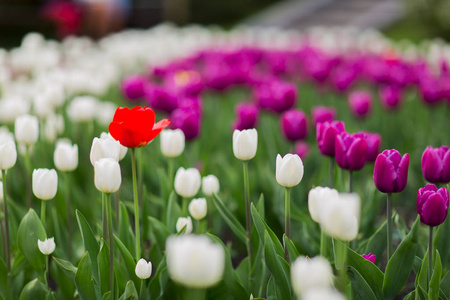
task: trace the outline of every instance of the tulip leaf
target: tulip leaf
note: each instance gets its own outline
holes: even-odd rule
[[[177,197],[174,191],[173,190],[170,194],[169,199],[167,204],[166,215],[166,223],[167,229],[168,227],[171,232],[175,232],[175,228],[177,220],[182,215],[180,206],[177,202]]]
[[[95,284],[91,267],[90,257],[87,251],[80,261],[78,267],[75,277],[75,284],[81,299],[84,300],[92,300],[97,299],[97,295],[96,295],[94,286]]]
[[[162,297],[166,288],[169,279],[166,261],[166,258],[164,257],[159,264],[154,276],[152,278],[150,282],[150,288],[149,286],[151,297],[151,299],[158,300]]]
[[[73,282],[75,283],[75,275],[77,271],[77,268],[68,261],[57,258],[53,256],[52,258],[63,271],[66,276]]]
[[[383,285],[383,292],[386,299],[393,299],[403,288],[411,272],[417,248],[418,248],[419,232],[420,219],[418,217],[415,222],[410,231],[405,238],[400,244],[387,264]]]
[[[134,282],[136,286],[140,287],[140,281],[136,275],[135,272],[136,263],[133,258],[133,257],[125,246],[115,234],[114,236],[114,241],[120,252],[124,261],[129,278]]]
[[[46,299],[47,295],[50,291],[49,291],[47,286],[36,278],[25,285],[20,295],[20,300],[29,300],[42,299]]]
[[[121,202],[120,203],[119,225],[119,237],[120,239],[131,253],[135,253],[135,239],[134,235],[130,226],[129,216],[125,205]]]
[[[265,207],[264,194],[261,193],[260,197],[257,203],[257,207],[256,207],[259,214],[264,221],[265,217]]]
[[[356,269],[350,266],[348,268],[348,275],[351,282],[353,288],[360,299],[369,300],[377,300],[377,298],[369,285],[366,281]]]
[[[448,272],[442,277],[440,285],[441,293],[445,299],[448,299],[450,296],[450,288],[449,290],[450,282],[450,271],[446,271]]]
[[[170,236],[171,232],[164,223],[153,217],[149,216],[148,218],[150,223],[150,227],[156,239],[155,243],[159,248],[162,252],[165,248],[165,244],[168,237]]]
[[[283,242],[285,247],[287,248],[289,256],[289,259],[292,263],[299,255],[299,253],[291,239],[284,234],[283,235]]]
[[[132,280],[128,281],[125,287],[125,291],[124,292],[119,299],[119,300],[134,299],[138,299],[138,293],[133,282]]]
[[[247,256],[242,260],[236,269],[236,271],[235,271],[241,282],[246,290],[249,290],[249,271],[250,273],[249,266],[249,257]]]
[[[359,247],[358,252],[366,254],[371,253],[375,255],[377,256],[375,257],[381,258],[386,248],[387,240],[387,231],[386,227],[387,225],[387,221],[384,221],[378,229],[372,234],[370,238],[363,242],[361,246]]]
[[[421,266],[418,272],[417,273],[415,283],[416,286],[420,286],[422,289],[427,290],[428,288],[428,248],[422,260]]]
[[[273,277],[272,275],[269,279],[267,286],[266,292],[267,298],[269,300],[276,300],[281,299],[278,291]]]
[[[435,259],[433,271],[430,282],[429,286],[428,295],[428,299],[433,300],[438,300],[439,298],[439,288],[441,279],[442,271],[442,265],[440,256],[438,251],[436,249],[435,254]]]
[[[251,204],[251,213],[254,224],[256,228],[261,241],[261,243],[266,243],[264,242],[265,236],[265,231],[267,231],[267,233],[270,238],[275,249],[277,254],[281,256],[284,256],[284,251],[283,247],[273,231],[270,228],[262,219],[253,204]]]
[[[0,258],[0,297],[1,295],[3,299],[9,299],[6,296],[10,288],[8,287],[7,280],[7,270],[6,265],[2,258]]]
[[[89,253],[92,271],[93,277],[96,283],[100,284],[99,278],[98,274],[99,274],[97,262],[97,258],[99,251],[99,245],[97,240],[94,235],[92,230],[86,219],[79,210],[76,210],[76,216],[77,220],[80,230],[84,245],[86,251]]]
[[[105,295],[104,294],[109,291],[109,249],[107,244],[106,241],[102,239],[102,241],[99,253],[97,257],[97,262],[99,274],[99,283],[101,290],[101,295]]]
[[[51,272],[52,276],[64,297],[64,299],[72,299],[75,291],[75,276],[77,268],[67,261],[60,259],[51,256],[55,263],[50,265],[52,270]]]
[[[290,277],[289,272],[289,266],[286,262],[282,257],[278,255],[269,233],[266,230],[264,233],[265,261],[267,266],[273,277],[281,297],[280,299],[291,299]]]
[[[24,255],[28,262],[39,272],[43,272],[45,264],[45,257],[40,251],[38,247],[38,240],[44,241],[47,238],[45,230],[39,218],[33,209],[30,209],[24,217],[20,223],[17,234],[17,239],[19,248]]]
[[[228,225],[240,240],[245,244],[247,243],[247,238],[246,231],[236,218],[226,207],[220,198],[215,194],[213,194],[213,201],[218,211],[222,217]]]
[[[443,267],[449,267],[448,263],[448,259],[450,252],[450,239],[448,238],[450,235],[450,218],[446,218],[444,222],[440,225],[438,226],[433,242],[433,249],[434,249],[438,250],[441,256],[441,260],[443,263]]]

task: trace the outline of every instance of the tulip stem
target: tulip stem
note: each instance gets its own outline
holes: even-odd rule
[[[429,226],[429,243],[428,260],[429,258],[428,265],[428,283],[430,282],[432,274],[433,266],[433,226]],[[429,286],[429,285],[430,284],[426,285]]]
[[[353,171],[350,170],[349,173],[349,193],[352,193],[353,191]]]
[[[290,238],[290,188],[286,187],[285,190],[285,233],[288,238]],[[289,261],[289,254],[286,245],[285,246],[285,258],[288,263]]]
[[[106,241],[108,240],[107,233],[108,230],[107,225],[106,205],[106,193],[102,193],[102,238]]]
[[[322,257],[326,257],[327,247],[327,238],[325,233],[322,228],[321,230],[321,234],[320,247],[320,254]]]
[[[6,240],[4,227],[3,224],[3,218],[0,223],[0,230],[2,245],[2,247],[1,252],[2,250],[1,256],[4,261],[6,261],[5,254],[6,249],[5,248],[5,244]]]
[[[139,217],[139,206],[137,189],[136,170],[135,152],[135,148],[131,148],[132,170],[133,187],[134,195],[134,199],[135,221],[135,229],[136,251],[136,261],[138,261],[140,257],[141,250],[140,249],[140,238]]]
[[[46,255],[45,258],[46,264],[45,275],[45,279],[48,287],[50,290],[49,283],[49,275],[50,271],[49,266],[49,259],[50,255]]]
[[[112,224],[111,201],[110,200],[111,198],[109,193],[105,193],[106,195],[106,205],[108,224],[108,230],[109,252],[109,283],[111,294],[111,299],[115,299],[114,296],[114,262],[113,257],[114,259],[114,253],[113,249],[114,245],[113,243]]]
[[[184,197],[182,199],[182,212],[183,216],[188,216],[188,202],[189,202],[188,198]]]
[[[7,180],[6,170],[2,170],[3,191],[3,198],[4,210],[5,230],[5,240],[6,238],[5,245],[5,251],[6,261],[7,271],[9,274],[10,268],[10,250],[9,229],[9,220],[7,202],[7,195],[6,191],[7,183],[6,178]]]
[[[27,208],[30,209],[32,205],[32,198],[31,193],[32,187],[31,182],[32,170],[30,156],[30,147],[26,145],[25,150],[24,156],[25,160],[26,178],[27,190],[26,194],[27,204]]]
[[[248,161],[244,161],[243,164],[244,187],[245,199],[245,204],[246,222],[247,244],[248,242],[247,248],[248,252],[249,264],[249,283],[251,283],[252,263],[252,256],[253,249],[251,233],[251,226],[250,203],[249,183],[248,170]]]
[[[72,227],[71,208],[70,181],[70,177],[68,173],[64,172],[63,173],[63,174],[65,182],[66,202],[66,210],[67,220],[68,240],[68,248],[67,246],[68,259],[70,262],[71,258],[72,250],[71,244],[72,246]]]
[[[169,158],[168,161],[168,171],[169,189],[169,195],[172,192],[174,184],[173,171],[173,158]]]
[[[206,291],[205,289],[197,288],[187,288],[186,293],[186,299],[189,300],[193,299],[198,300],[204,300],[206,295]]]
[[[140,287],[139,298],[143,299],[141,298],[143,298],[143,294],[144,290],[145,280],[143,279],[141,279],[141,283]]]
[[[332,188],[334,187],[334,176],[335,162],[334,157],[330,157],[330,161],[329,176],[330,181],[329,185],[331,189]]]
[[[46,205],[46,201],[44,200],[42,200],[41,203],[41,221],[44,227],[45,230],[45,220],[46,222],[45,217]]]
[[[387,252],[387,256],[388,262],[392,254],[392,250],[393,252],[392,245],[392,195],[393,194],[389,193],[387,195],[387,247],[388,247]]]

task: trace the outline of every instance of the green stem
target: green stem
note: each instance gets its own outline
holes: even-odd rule
[[[45,229],[45,223],[46,219],[45,221],[46,207],[46,202],[45,200],[41,200],[41,221]]]
[[[26,194],[27,204],[27,208],[30,209],[32,205],[32,197],[31,193],[32,189],[31,182],[32,173],[32,169],[30,157],[30,147],[28,146],[26,146],[25,151],[25,155],[24,153],[25,158],[26,178],[27,190]]]
[[[107,222],[106,203],[106,193],[102,193],[102,238],[106,241],[108,240],[107,235],[107,230],[108,232],[107,226]]]
[[[338,272],[339,282],[337,286],[339,290],[348,296],[347,299],[349,299],[349,291],[347,288],[348,283],[347,270],[347,263],[348,243],[344,242],[333,239],[333,243],[335,259],[335,265]]]
[[[285,233],[288,238],[290,238],[290,188],[285,187]],[[286,245],[285,246],[285,258],[288,263],[289,263],[289,256],[288,251]]]
[[[249,260],[249,276],[250,290],[252,289],[251,285],[252,277],[251,278],[252,269],[253,249],[251,231],[251,224],[250,201],[249,183],[248,168],[248,161],[244,161],[243,164],[244,187],[245,199],[246,226],[247,240],[247,244],[248,242],[247,248]]]
[[[182,212],[183,216],[187,217],[189,215],[188,212],[188,207],[189,199],[185,197],[183,197],[182,200]]]
[[[63,175],[65,180],[66,204],[66,208],[67,222],[68,238],[67,243],[68,241],[67,250],[69,262],[71,260],[72,252],[72,224],[71,209],[71,205],[70,184],[70,177],[68,173],[64,172],[63,171]]]
[[[206,295],[206,290],[204,289],[186,288],[186,295],[185,293],[186,298],[184,299],[189,300],[204,300]]]
[[[169,189],[169,195],[172,190],[173,190],[174,182],[173,165],[175,164],[173,163],[174,159],[172,158],[168,158],[168,171]]]
[[[392,194],[388,192],[387,197],[387,258],[388,262],[389,260],[392,255],[393,250],[392,245],[392,230],[393,232],[392,223]]]
[[[140,258],[141,249],[140,246],[140,239],[139,216],[140,218],[139,210],[139,206],[137,189],[136,170],[135,148],[131,148],[132,168],[133,189],[134,193],[134,199],[135,221],[135,229],[136,251],[136,260],[137,262]]]
[[[140,287],[139,298],[143,299],[143,294],[144,290],[145,280],[143,279],[141,279],[141,283]]]
[[[334,157],[330,157],[330,161],[329,176],[329,180],[330,180],[329,184],[330,188],[333,188],[334,186],[334,176],[335,162]]]
[[[113,241],[112,226],[112,217],[110,195],[109,193],[106,193],[106,206],[108,222],[108,229],[109,251],[109,283],[111,294],[110,300],[111,299],[115,299],[114,294],[114,246]]]
[[[1,252],[2,250],[1,256],[4,261],[6,261],[5,254],[6,256],[6,250],[5,245],[6,239],[5,234],[5,230],[3,224],[3,217],[0,221],[0,230],[2,245],[2,247]]]
[[[349,173],[349,193],[352,193],[353,191],[353,171],[350,170]]]
[[[320,254],[322,257],[326,257],[327,247],[327,238],[325,233],[321,228],[320,250]]]
[[[45,275],[45,279],[48,287],[50,290],[49,281],[49,275],[50,271],[49,266],[49,259],[50,255],[46,255],[45,259],[46,263]]]
[[[5,245],[5,251],[6,261],[7,271],[9,274],[11,262],[10,261],[10,249],[9,228],[9,219],[8,212],[7,199],[7,195],[6,191],[7,183],[6,170],[2,170],[3,191],[4,214],[5,226],[5,240],[6,238]]]
[[[429,226],[429,242],[428,257],[429,261],[428,262],[428,285],[426,286],[429,286],[429,283],[431,279],[433,268],[433,227],[431,226]]]

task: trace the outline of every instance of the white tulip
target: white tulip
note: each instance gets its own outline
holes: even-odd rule
[[[112,121],[116,110],[117,109],[117,105],[113,103],[109,102],[99,102],[97,105],[96,119],[98,123],[104,126],[108,126]]]
[[[217,177],[213,175],[209,175],[202,178],[202,189],[203,193],[207,196],[212,196],[213,193],[218,193],[220,189],[220,186],[219,181]]]
[[[334,201],[330,201],[321,207],[321,211],[319,214],[321,228],[329,235],[343,241],[350,241],[356,238],[358,233],[360,216],[360,196],[354,193],[352,194],[340,194]]]
[[[11,96],[0,100],[0,119],[2,123],[10,124],[14,123],[17,117],[24,115],[30,112],[30,103],[26,100],[19,96]]]
[[[183,233],[188,234],[189,234],[192,232],[193,228],[193,226],[191,218],[189,217],[183,218],[185,217],[179,217],[176,224],[176,228],[177,232],[179,232],[186,226],[185,232]]]
[[[7,139],[3,139],[5,140],[0,140],[0,170],[6,170],[14,166],[17,160],[17,153],[16,146],[13,140]]]
[[[65,142],[59,142],[56,144],[56,148],[54,152],[54,163],[57,169],[61,171],[72,171],[76,169],[78,165],[78,147],[76,144],[72,145]]]
[[[314,289],[319,289],[328,288],[332,287],[332,283],[333,273],[330,263],[324,258],[320,256],[315,257],[311,259],[304,256],[300,256],[292,263],[291,270],[291,277],[292,287],[294,291],[297,296],[301,296],[309,290]]]
[[[57,84],[53,83],[54,84],[47,84],[43,90],[43,94],[53,106],[54,107],[61,107],[64,103],[66,99],[65,98],[65,94],[63,86],[61,84]]]
[[[34,169],[32,176],[32,189],[35,196],[41,200],[49,200],[55,197],[57,191],[58,179],[57,175],[56,170],[52,169],[46,169],[43,168],[39,169]]]
[[[40,94],[33,96],[33,111],[35,115],[41,119],[47,118],[50,115],[54,112],[54,108],[52,103],[51,103],[49,98],[48,98],[44,95]]]
[[[202,235],[183,235],[169,237],[166,243],[167,263],[169,274],[172,280],[184,286],[191,288],[207,288],[219,282],[222,278],[224,270],[225,260],[225,254],[222,246],[214,243],[206,236]]]
[[[128,147],[126,147],[120,144],[120,142],[119,141],[120,148],[119,161],[120,161],[125,157],[128,150]],[[109,138],[115,141],[116,140],[112,137],[110,133],[102,132],[100,136],[101,139],[105,139]]]
[[[199,220],[203,219],[206,216],[207,212],[207,203],[205,198],[196,198],[198,199],[193,199],[190,203],[188,208],[191,215],[194,219]]]
[[[257,142],[258,138],[256,129],[241,130],[243,131],[235,130],[233,133],[233,150],[235,157],[241,160],[249,160],[253,158],[256,154],[257,148]]]
[[[46,239],[43,241],[42,241],[38,239],[38,247],[41,253],[45,255],[49,255],[52,254],[55,249],[56,246],[54,241],[54,237],[48,239]]]
[[[100,191],[106,193],[113,193],[117,191],[120,187],[122,179],[121,175],[121,171],[119,163],[115,160],[111,158],[102,158],[97,161],[95,161],[94,166],[94,179],[96,188]]]
[[[193,197],[197,194],[201,184],[201,176],[199,171],[195,168],[183,169],[185,168],[180,167],[177,172],[175,176],[175,180],[174,185],[175,190],[181,197],[189,198]]]
[[[164,129],[160,134],[160,145],[161,151],[163,155],[170,158],[179,156],[184,150],[185,146],[185,135],[181,129],[170,130],[172,129]]]
[[[110,158],[116,160],[114,161],[119,161],[120,155],[120,142],[108,137],[104,138],[100,138],[94,137],[90,152],[90,160],[92,165],[100,159],[105,158]]]
[[[276,162],[276,179],[279,184],[285,187],[291,187],[295,186],[299,184],[303,177],[304,171],[304,167],[301,158],[296,154],[292,154],[288,153],[282,158],[280,154],[277,155]]]
[[[322,187],[318,186],[310,190],[308,194],[308,207],[311,217],[314,221],[318,223],[320,219],[319,215],[321,210],[329,201],[333,201],[340,196],[337,190],[326,187]]]
[[[337,291],[333,289],[312,289],[305,293],[300,299],[301,300],[344,300],[346,299],[342,294]]]
[[[93,121],[96,115],[97,104],[99,100],[91,96],[80,96],[75,98],[71,101],[67,107],[67,113],[69,118],[74,122],[89,122]]]
[[[4,199],[3,196],[3,183],[4,182],[0,181],[0,202],[1,204]],[[1,171],[0,173],[1,175]]]
[[[149,260],[148,263],[145,259],[141,258],[136,265],[135,272],[136,276],[141,279],[146,279],[150,277],[152,272],[152,264]]]
[[[18,143],[24,145],[33,145],[38,140],[39,134],[39,124],[38,120],[36,116],[28,115],[23,115],[18,117],[15,121],[15,127],[14,125],[15,132],[15,136]]]
[[[46,118],[42,134],[46,139],[47,141],[54,142],[58,136],[64,132],[64,120],[62,116],[63,115],[55,114],[51,114]]]

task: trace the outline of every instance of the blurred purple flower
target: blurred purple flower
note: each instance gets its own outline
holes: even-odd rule
[[[367,143],[364,134],[360,133],[350,134],[346,132],[342,132],[336,136],[335,147],[335,155],[338,166],[344,169],[349,170],[359,170],[363,168],[365,164],[367,156],[368,150]]]
[[[318,147],[320,151],[323,155],[334,157],[335,155],[335,139],[338,134],[345,131],[345,124],[341,121],[334,121],[332,122],[322,122],[317,124],[316,129],[316,138],[318,143]]]
[[[352,112],[355,116],[359,118],[363,118],[367,116],[371,111],[372,105],[372,97],[370,93],[363,91],[353,91],[349,96],[349,100],[348,98],[350,108]]]
[[[436,148],[429,146],[425,150],[422,155],[421,162],[421,167],[424,178],[428,181],[434,183],[446,183],[450,182],[450,150],[448,146],[443,146]]]
[[[449,195],[448,191],[444,186],[439,189],[433,184],[428,184],[423,188],[419,188],[417,195],[417,212],[420,216],[421,222],[427,225],[432,226],[436,226],[441,224],[444,222],[447,215],[449,203]]]
[[[292,109],[283,113],[280,120],[282,132],[284,136],[287,140],[293,141],[300,140],[306,138],[308,132],[307,123],[307,119],[306,115],[303,111],[296,109]]]
[[[409,154],[407,153],[402,157],[400,153],[397,150],[393,149],[391,150],[385,150],[377,156],[377,158],[375,162],[373,178],[375,185],[380,192],[387,193],[397,193],[403,191],[406,186],[408,176],[409,160]]]

